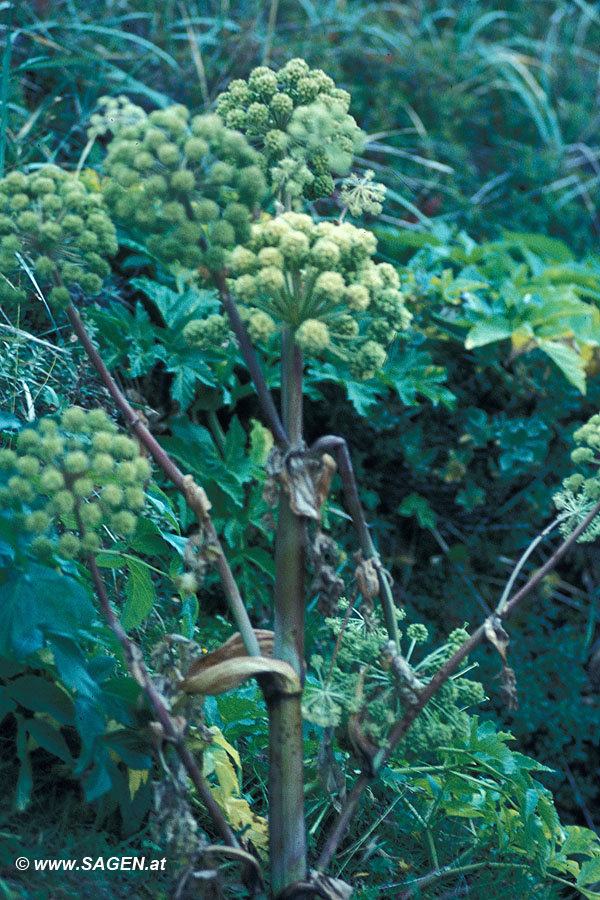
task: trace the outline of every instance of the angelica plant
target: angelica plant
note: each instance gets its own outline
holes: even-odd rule
[[[426,630],[412,621],[402,635],[391,584],[366,523],[345,439],[330,434],[306,446],[303,407],[305,362],[316,357],[345,362],[355,379],[369,380],[384,366],[389,346],[412,321],[395,266],[376,261],[377,243],[371,231],[342,220],[346,212],[377,214],[385,197],[370,175],[351,175],[339,192],[344,211],[339,220],[319,219],[306,202],[332,196],[338,176],[347,176],[364,137],[349,112],[350,97],[326,75],[295,58],[277,72],[261,66],[246,81],[236,80],[217,100],[216,113],[197,115],[179,104],[149,113],[124,99],[106,102],[90,124],[89,147],[101,136],[107,144],[100,178],[77,177],[50,166],[28,175],[16,171],[0,181],[0,298],[24,304],[30,284],[66,315],[116,407],[141,445],[119,433],[103,412],[72,409],[22,431],[14,446],[0,453],[7,486],[0,491],[0,505],[14,507],[29,550],[50,559],[85,561],[106,619],[120,641],[131,673],[145,692],[166,742],[174,747],[233,857],[257,868],[212,795],[186,742],[186,725],[165,702],[110,603],[95,557],[107,533],[130,538],[143,509],[150,456],[186,501],[198,524],[192,547],[202,549],[202,568],[216,566],[239,634],[190,668],[179,686],[190,693],[218,693],[257,677],[269,715],[269,869],[271,897],[281,899],[304,895],[348,896],[348,886],[324,877],[364,793],[393,755],[440,745],[467,731],[466,707],[482,699],[483,689],[459,668],[479,642],[488,638],[505,658],[504,619],[595,520],[600,508],[595,477],[570,482],[558,503],[567,511],[579,504],[574,530],[547,564],[513,598],[504,598],[473,634],[455,629],[442,647],[423,655]],[[156,265],[182,282],[216,286],[223,308],[187,322],[181,336],[189,346],[228,354],[238,343],[271,434],[262,440],[267,474],[266,494],[277,508],[272,632],[255,630],[214,526],[206,493],[175,463],[134,410],[104,362],[75,304],[100,292],[117,248],[115,224],[144,245]],[[308,721],[344,730],[361,772],[324,841],[315,871],[309,869],[304,803],[303,711]],[[336,465],[360,548],[353,576],[326,562],[323,515]],[[331,661],[315,655],[306,690],[305,631],[307,548],[336,642]],[[260,361],[265,350],[277,355],[281,372],[279,405],[269,391]],[[583,434],[579,462],[590,462],[600,441],[596,422]],[[181,588],[190,591],[197,585],[192,570],[183,576]],[[353,583],[352,600],[343,605],[344,579]]]

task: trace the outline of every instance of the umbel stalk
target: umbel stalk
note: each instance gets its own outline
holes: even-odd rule
[[[306,842],[303,795],[303,749],[301,695],[284,695],[276,693],[268,699],[269,726],[269,829],[272,897],[276,897],[288,884],[306,879]],[[280,496],[276,548],[276,573],[274,611],[274,656],[290,663],[296,670],[302,683],[304,676],[304,521],[291,510],[289,499],[282,489]],[[292,332],[288,329],[282,336],[282,400],[283,424],[293,450],[302,447],[302,358],[300,349],[294,344]]]

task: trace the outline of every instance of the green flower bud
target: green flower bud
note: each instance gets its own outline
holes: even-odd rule
[[[198,590],[199,586],[198,580],[194,574],[190,572],[187,572],[175,577],[175,583],[179,591],[184,594],[193,594]]]
[[[71,296],[69,290],[65,287],[54,287],[49,294],[49,299],[51,304],[59,309],[64,309],[71,305]]]
[[[29,208],[30,200],[27,194],[23,193],[18,193],[13,195],[10,202],[10,207],[13,212],[17,212]]]
[[[418,623],[412,623],[407,627],[406,634],[408,641],[414,641],[417,645],[426,642],[429,636],[427,627],[425,625]]]
[[[232,225],[225,221],[221,220],[214,225],[211,231],[211,238],[212,242],[225,247],[229,246],[235,242],[235,233]]]
[[[46,531],[50,524],[50,519],[46,513],[40,509],[28,515],[25,521],[25,525],[28,530],[33,532],[36,534],[41,534]]]
[[[134,484],[137,480],[137,472],[135,462],[129,461],[125,461],[120,464],[118,470],[120,483],[129,485]]]
[[[98,535],[92,532],[87,532],[82,538],[80,544],[81,553],[82,552],[86,554],[93,555],[97,553],[101,547],[101,543]]]
[[[99,504],[95,502],[88,502],[80,505],[79,514],[82,522],[86,527],[97,528],[102,523],[104,516],[103,512]]]
[[[33,488],[29,481],[16,475],[8,479],[7,485],[11,493],[17,499],[26,502],[30,502],[34,496]]]
[[[135,460],[136,471],[139,480],[144,482],[150,479],[151,475],[151,463],[145,457],[137,456]]]
[[[254,343],[264,343],[276,330],[273,318],[263,311],[257,310],[250,315],[246,323],[246,327],[250,338]]]
[[[90,495],[94,489],[94,485],[91,479],[82,477],[75,480],[73,484],[73,491],[76,496],[80,498],[84,498]]]
[[[67,490],[62,490],[57,492],[56,492],[49,505],[50,509],[62,516],[72,512],[74,508],[75,504],[74,498],[71,492]]]
[[[398,273],[391,264],[386,263],[382,263],[377,266],[377,270],[385,286],[397,289],[400,287],[400,279]]]
[[[47,280],[51,279],[56,269],[56,266],[52,259],[47,256],[39,256],[36,261],[34,267],[37,277],[43,280]]]
[[[208,199],[204,199],[194,203],[193,206],[194,215],[197,220],[204,223],[208,223],[218,218],[219,214],[219,208],[214,201]]]
[[[227,163],[222,161],[218,161],[213,164],[209,174],[209,181],[213,184],[220,185],[231,184],[234,177],[234,167]]]
[[[198,162],[208,155],[209,151],[209,145],[205,139],[197,137],[192,137],[187,140],[184,145],[184,151],[187,158],[193,162]]]
[[[73,474],[78,474],[84,472],[89,468],[90,462],[88,456],[82,451],[75,451],[67,454],[63,462],[65,470]]]
[[[48,436],[41,441],[39,446],[38,453],[39,456],[46,461],[49,461],[62,455],[64,451],[64,440],[58,436]]]
[[[180,152],[177,145],[169,142],[170,143],[163,143],[157,150],[157,156],[162,164],[169,168],[173,168],[178,164],[180,156]]]
[[[255,277],[255,281],[258,288],[266,294],[276,294],[285,287],[285,281],[284,276],[281,270],[273,266],[268,266],[259,270]]]
[[[265,66],[261,66],[254,69],[251,73],[248,80],[248,86],[250,90],[258,94],[266,100],[269,100],[277,91],[278,87],[276,74],[272,70]]]
[[[193,174],[190,170],[184,169],[179,169],[171,175],[170,182],[172,188],[177,191],[186,192],[190,192],[194,189],[195,183],[195,179]]]
[[[25,428],[17,435],[17,448],[22,452],[35,451],[39,448],[40,442],[40,435],[35,429],[29,428]]]
[[[143,141],[143,146],[149,150],[155,151],[168,140],[167,135],[159,128],[151,127],[145,133]]]
[[[45,245],[54,245],[62,238],[62,227],[55,222],[47,221],[42,223],[39,230],[39,237],[41,242]]]
[[[146,150],[142,150],[136,154],[133,160],[133,165],[135,169],[141,172],[151,171],[155,164],[155,160],[152,154]]]
[[[27,210],[17,216],[17,225],[21,231],[31,234],[38,230],[41,220],[37,214],[31,211]]]
[[[368,340],[350,362],[350,369],[353,375],[361,380],[367,380],[373,377],[382,367],[385,362],[386,357],[386,353],[383,347],[378,343],[372,340]]]
[[[123,435],[116,435],[112,438],[111,449],[113,455],[117,458],[134,459],[137,454],[137,444],[131,439]]]
[[[225,123],[229,128],[240,129],[245,127],[247,123],[247,116],[245,111],[240,108],[233,108],[225,113]]]
[[[77,235],[84,231],[85,226],[83,220],[79,215],[71,214],[66,214],[61,223],[64,231],[70,234]]]
[[[359,332],[359,328],[355,319],[351,316],[345,315],[347,316],[342,316],[333,323],[331,327],[335,331],[336,335],[349,338],[353,338],[357,336]]]
[[[150,198],[160,198],[166,196],[168,189],[168,185],[166,179],[161,175],[154,175],[144,182],[144,190],[146,195]]]
[[[64,478],[61,472],[57,469],[53,467],[47,466],[42,473],[40,480],[40,487],[43,492],[47,494],[52,494],[64,488]]]
[[[235,274],[240,274],[251,272],[257,267],[257,260],[256,255],[246,248],[241,246],[236,246],[233,251],[230,257],[230,265],[231,271]]]
[[[251,275],[245,274],[235,280],[234,285],[234,291],[237,297],[242,301],[247,302],[252,300],[257,296],[258,290],[255,278]]]
[[[345,291],[344,279],[339,273],[331,271],[325,271],[320,274],[316,280],[313,290],[315,296],[324,301],[331,304],[341,302],[343,296]]]
[[[341,255],[339,248],[334,241],[324,238],[320,238],[314,244],[310,252],[310,261],[319,268],[324,269],[329,269],[333,268],[339,264]]]
[[[10,470],[14,468],[16,464],[18,458],[15,452],[7,448],[2,448],[0,451],[0,469],[6,470]]]
[[[72,559],[76,557],[80,549],[80,540],[76,535],[70,532],[65,532],[60,538],[58,542],[58,551],[61,556],[66,559]]]
[[[131,537],[135,532],[137,525],[137,519],[134,514],[127,510],[122,510],[112,515],[110,521],[110,526],[118,533],[126,537]]]
[[[589,478],[584,481],[583,485],[583,489],[585,494],[590,500],[597,501],[600,497],[600,481],[595,478]]]
[[[273,266],[283,270],[284,266],[284,259],[282,254],[276,247],[265,247],[258,252],[258,260],[261,266],[265,267],[268,266]]]
[[[176,201],[170,201],[162,205],[161,214],[164,220],[171,223],[180,223],[184,222],[186,218],[185,209],[183,205]]]
[[[276,156],[283,155],[289,147],[290,139],[288,135],[283,131],[276,129],[271,129],[265,134],[264,143],[267,153],[272,156]]]
[[[107,452],[111,450],[114,435],[113,435],[112,431],[104,430],[106,431],[98,431],[92,435],[92,444],[95,449],[100,452]]]
[[[16,464],[16,469],[19,474],[26,478],[30,479],[35,477],[38,475],[40,468],[39,460],[34,456],[30,456],[26,455],[19,458]]]
[[[304,352],[310,355],[319,355],[330,345],[330,336],[328,326],[323,322],[316,319],[308,319],[303,322],[297,330],[295,336],[296,342]]]
[[[289,118],[293,111],[293,100],[288,94],[282,93],[277,93],[271,98],[269,106],[272,113],[278,120]]]
[[[575,465],[590,463],[594,462],[594,451],[590,448],[578,447],[571,454],[571,459]]]
[[[30,549],[33,554],[40,559],[47,559],[52,556],[54,549],[54,544],[50,539],[42,535],[40,535],[33,539],[30,545]]]
[[[370,296],[366,287],[361,284],[352,284],[345,289],[344,295],[344,299],[349,309],[355,312],[361,312],[367,309],[370,303]]]
[[[63,412],[61,416],[61,425],[65,430],[80,434],[86,430],[87,422],[87,415],[85,411],[78,407],[70,407]]]
[[[585,479],[584,480],[584,476],[579,473],[576,473],[564,479],[563,484],[566,489],[576,493],[583,484]]]
[[[108,484],[103,489],[101,493],[101,498],[104,503],[110,507],[114,508],[122,505],[123,499],[123,492],[119,486],[115,484]]]
[[[125,489],[125,505],[131,510],[138,511],[144,507],[145,503],[145,495],[142,488],[134,486],[130,486]]]
[[[296,267],[302,265],[308,256],[309,250],[309,242],[307,236],[299,230],[289,230],[283,234],[279,243],[279,247],[286,260],[292,265]]]

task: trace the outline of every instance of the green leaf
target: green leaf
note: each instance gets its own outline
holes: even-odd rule
[[[573,254],[567,245],[563,241],[542,234],[526,233],[521,233],[509,231],[503,231],[503,239],[509,244],[521,245],[526,247],[542,257],[550,258],[565,263],[573,259]]]
[[[4,582],[0,586],[0,607],[3,611],[0,621],[0,654],[23,657],[42,648],[46,633],[73,635],[82,627],[90,624],[96,617],[93,605],[85,588],[73,579],[47,567],[32,563],[25,572],[9,571]]]
[[[50,642],[54,657],[54,661],[60,676],[67,687],[90,700],[95,700],[99,690],[99,686],[89,673],[86,660],[81,650],[73,640],[63,636],[51,635]]]
[[[472,349],[509,338],[512,333],[512,327],[504,317],[498,316],[496,318],[482,321],[475,325],[469,332],[465,340],[465,345],[466,349]]]
[[[36,712],[48,713],[63,724],[73,724],[74,716],[74,705],[68,694],[54,683],[42,677],[30,674],[26,674],[9,682],[4,688],[5,695],[10,697],[20,705]]]
[[[114,752],[131,768],[137,770],[150,769],[152,765],[152,755],[149,743],[138,734],[130,729],[123,729],[111,732],[103,738],[103,743]]]
[[[416,514],[420,526],[431,530],[435,529],[436,523],[436,516],[425,497],[416,493],[413,493],[404,498],[398,509],[398,513],[403,516],[409,517]]]
[[[577,880],[577,885],[588,885],[600,881],[600,856],[586,862],[581,866],[581,870]]]
[[[575,350],[563,343],[545,340],[539,341],[539,348],[550,357],[563,373],[569,382],[583,394],[586,394],[586,380],[584,368],[584,362],[582,358]]]
[[[39,745],[49,752],[66,762],[72,762],[72,757],[68,747],[64,738],[60,732],[46,721],[38,718],[27,719],[26,725],[28,732]]]
[[[125,629],[129,630],[138,626],[142,623],[153,607],[156,598],[155,589],[150,576],[150,571],[147,565],[141,561],[128,560],[127,562],[130,574],[126,584],[126,600],[121,617],[121,623]]]

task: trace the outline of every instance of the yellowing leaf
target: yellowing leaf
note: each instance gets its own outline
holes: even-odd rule
[[[130,796],[132,800],[142,784],[145,784],[148,780],[150,772],[146,769],[138,770],[132,769],[128,769],[128,783]]]
[[[209,729],[213,736],[213,743],[223,748],[234,760],[239,769],[241,767],[241,763],[239,753],[225,738],[220,730],[217,726],[213,726]]]

